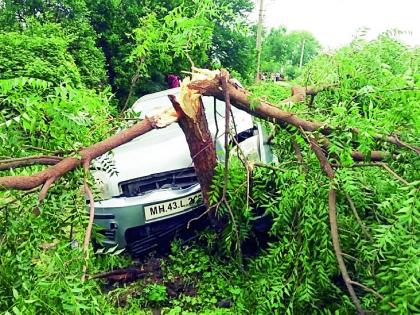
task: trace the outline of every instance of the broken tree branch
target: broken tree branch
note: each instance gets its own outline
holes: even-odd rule
[[[337,221],[336,212],[336,189],[330,189],[328,194],[329,198],[329,215],[331,231],[332,240],[334,249],[340,270],[344,281],[351,298],[359,314],[364,314],[364,310],[363,310],[359,300],[352,286],[350,277],[347,270],[343,257],[339,240]]]
[[[258,102],[257,106],[252,106],[248,93],[244,90],[229,82],[228,82],[227,87],[231,100],[232,105],[249,113],[254,116],[282,124],[289,124],[298,128],[301,127],[306,131],[315,131],[323,128],[324,124],[317,122],[308,121],[300,118],[293,113],[284,111],[265,101]],[[197,91],[204,96],[213,96],[225,102],[223,90],[219,79],[220,75],[215,73],[214,76],[210,76],[206,79],[202,80],[193,80],[188,86],[189,88]]]
[[[79,157],[67,157],[63,159],[56,164],[40,172],[27,176],[10,176],[0,177],[0,189],[6,189],[29,190],[37,187],[43,185],[39,198],[41,202],[51,185],[62,176],[81,165],[86,161],[90,161],[119,146],[130,141],[135,138],[156,128],[163,128],[177,120],[177,113],[171,108],[152,113],[140,122],[125,130],[104,140],[94,144],[88,148],[84,148],[78,151]]]
[[[228,82],[228,88],[232,105],[249,113],[254,116],[273,122],[275,122],[283,126],[291,125],[297,128],[301,128],[305,131],[310,132],[317,131],[325,135],[331,134],[334,129],[326,124],[321,122],[302,119],[294,113],[282,110],[270,103],[261,99],[253,100],[248,92],[232,82]],[[189,83],[188,87],[197,91],[204,96],[213,96],[224,102],[224,95],[219,78],[221,77],[220,72],[200,69],[192,69],[198,72],[195,78],[193,73],[193,80]],[[386,136],[378,134],[374,136],[375,139],[385,141],[400,147],[408,148],[420,155],[420,148],[414,145],[408,144],[401,141],[395,136]],[[288,98],[286,102],[298,100],[302,99],[302,95],[307,95],[305,88],[300,87],[296,87],[292,99]],[[361,133],[358,129],[354,128],[350,130],[357,134]]]

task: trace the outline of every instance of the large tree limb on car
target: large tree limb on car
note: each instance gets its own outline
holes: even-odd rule
[[[68,172],[83,164],[89,163],[94,159],[115,148],[129,141],[156,128],[162,128],[178,120],[177,113],[171,108],[151,113],[143,120],[135,125],[89,147],[79,150],[75,156],[67,157],[60,161],[56,164],[44,170],[32,175],[24,176],[8,176],[0,177],[0,189],[6,189],[29,190],[43,185],[39,197],[39,201],[43,200],[50,186],[57,180]]]
[[[252,115],[284,126],[293,126],[308,132],[312,132],[316,131],[324,135],[329,135],[336,129],[324,123],[317,121],[306,120],[291,112],[285,111],[270,103],[264,100],[258,99],[254,100],[249,92],[239,86],[232,79],[227,83],[232,105],[247,112]],[[198,74],[195,77],[193,72],[193,80],[189,83],[188,87],[197,91],[204,96],[213,96],[220,100],[224,101],[224,95],[220,81],[220,76],[226,76],[226,71],[212,71],[194,68],[193,70]],[[410,144],[404,142],[394,135],[389,136],[378,134],[373,136],[375,140],[387,142],[392,144],[400,148],[407,148],[415,152],[420,155],[420,147]],[[323,88],[317,89],[313,88],[309,89],[301,87],[292,88],[292,96],[282,102],[289,102],[302,101],[305,96],[320,92]],[[360,133],[359,129],[353,128],[349,130],[356,134]]]

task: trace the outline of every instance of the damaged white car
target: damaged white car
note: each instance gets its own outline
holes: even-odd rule
[[[94,175],[102,193],[102,200],[95,202],[95,224],[99,226],[104,237],[101,243],[105,246],[116,246],[127,249],[133,256],[138,256],[160,247],[162,243],[167,242],[176,237],[189,238],[194,236],[194,230],[207,222],[197,222],[193,228],[186,230],[187,222],[204,211],[200,189],[194,169],[187,142],[179,124],[173,124],[165,128],[153,130],[115,149],[110,153],[96,159]],[[273,159],[270,147],[266,142],[266,134],[261,125],[253,122],[252,116],[245,112],[232,107],[232,119],[236,124],[237,139],[242,151],[252,159],[270,163]],[[224,123],[225,103],[210,97],[202,97],[210,132],[214,138],[219,158],[223,158],[224,139],[222,135],[225,128]],[[131,109],[136,112],[141,112],[142,117],[157,107],[172,106],[168,97],[170,94],[178,96],[180,88],[176,88],[144,96],[137,100]]]

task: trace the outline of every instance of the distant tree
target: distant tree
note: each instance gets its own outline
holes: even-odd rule
[[[245,79],[249,79],[254,77],[256,63],[255,46],[255,35],[245,16],[253,10],[253,2],[249,0],[237,0],[233,1],[221,0],[215,0],[215,5],[219,10],[220,14],[215,17],[216,21],[214,28],[213,35],[212,44],[209,49],[208,53],[210,59],[214,65],[222,66],[231,70]]]
[[[311,33],[304,31],[297,31],[287,32],[286,27],[279,27],[279,28],[270,30],[270,31],[265,37],[263,42],[261,67],[262,71],[273,72],[283,72],[287,77],[292,78],[296,76],[299,70],[302,47],[304,48],[303,55],[303,64],[306,63],[319,53],[321,49],[321,45]]]
[[[105,60],[103,52],[96,46],[97,34],[90,24],[89,17],[89,12],[84,0],[52,0],[48,1],[32,0],[25,1],[5,0],[0,9],[0,29],[4,32],[8,31],[21,32],[31,32],[40,36],[57,36],[66,37],[67,45],[67,50],[72,56],[79,69],[82,83],[91,88],[99,88],[107,82],[105,66]],[[42,59],[42,55],[36,56]],[[51,26],[55,23],[56,27]]]

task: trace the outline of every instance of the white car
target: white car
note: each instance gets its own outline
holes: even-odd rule
[[[194,169],[188,146],[184,135],[178,124],[175,123],[165,128],[153,130],[115,149],[111,152],[95,160],[94,176],[103,195],[103,200],[95,202],[95,224],[101,227],[105,239],[101,243],[105,246],[125,247],[134,257],[158,248],[164,242],[171,240],[176,236],[187,238],[193,235],[194,229],[186,229],[187,222],[204,211],[199,184]],[[236,125],[237,139],[243,151],[249,158],[269,162],[273,159],[270,148],[265,142],[266,135],[261,125],[253,123],[252,115],[232,107],[232,123]],[[223,158],[224,138],[224,123],[225,103],[210,97],[203,97],[203,102],[210,132],[214,138],[219,158]],[[157,107],[167,107],[172,106],[167,95],[179,95],[179,87],[144,96],[137,100],[131,109],[141,113],[141,117]],[[199,228],[207,222],[197,222],[195,228]]]

